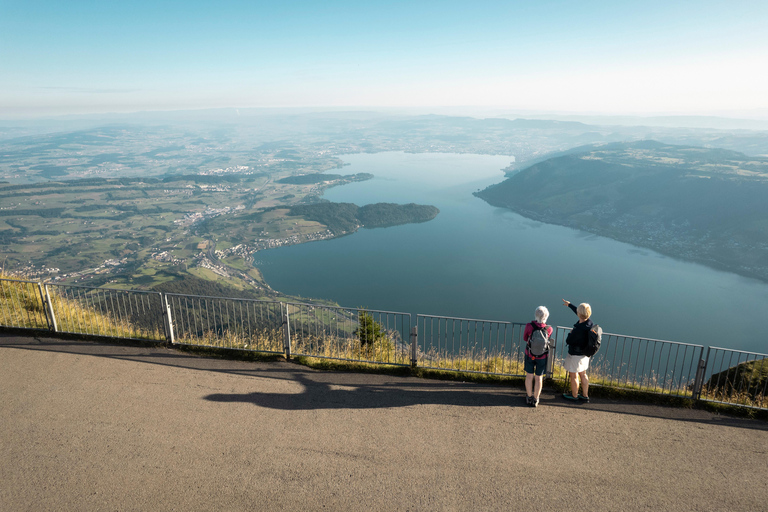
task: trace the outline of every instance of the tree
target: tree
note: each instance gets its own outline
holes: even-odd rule
[[[377,342],[386,338],[386,333],[382,324],[374,320],[373,316],[365,310],[361,309],[358,313],[358,327],[353,333],[359,337],[361,349],[366,352],[371,352],[374,348]]]

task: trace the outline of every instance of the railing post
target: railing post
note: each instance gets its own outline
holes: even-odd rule
[[[698,400],[700,399],[703,388],[703,381],[706,374],[706,369],[708,365],[709,356],[711,347],[708,347],[706,359],[700,359],[697,369],[694,383],[692,391],[692,395],[693,399]]]
[[[165,320],[166,336],[167,342],[171,344],[175,342],[171,309],[169,302],[168,304],[167,296],[163,293],[161,304],[165,305],[163,315]]]
[[[43,285],[44,284],[38,282],[38,287],[40,294],[41,299],[45,312],[49,330],[53,332],[57,332],[57,325],[48,289],[47,284]]]
[[[51,325],[49,316],[48,315],[47,311],[47,307],[43,291],[42,283],[38,282],[37,285],[39,292],[39,296],[41,300],[41,304],[46,318],[46,322],[48,325],[48,329],[50,330]]]
[[[555,336],[550,337],[551,343],[549,349],[549,354],[547,358],[546,368],[545,372],[545,376],[548,380],[552,378],[554,365],[554,361],[556,354],[557,343],[556,339],[557,335],[557,331],[554,331]]]
[[[410,331],[411,355],[411,367],[416,368],[418,363],[417,358],[418,334],[418,326],[413,326]]]
[[[290,326],[290,322],[288,308],[288,304],[282,304],[282,314],[283,318],[282,321],[284,336],[284,348],[286,360],[291,358],[291,347]]]

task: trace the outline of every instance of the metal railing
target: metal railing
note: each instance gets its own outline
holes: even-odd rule
[[[1,278],[0,283],[0,327],[17,328],[156,341],[169,343],[277,353],[393,365],[407,365],[451,371],[476,372],[516,376],[524,375],[524,323],[425,315],[416,315],[416,325],[412,326],[411,314],[312,304],[188,295],[67,285]],[[768,355],[709,346],[705,356],[704,346],[608,333],[604,333],[600,349],[590,362],[590,384],[616,387],[764,409],[768,408]],[[548,359],[547,376],[567,379],[562,364],[567,354],[566,338],[571,328],[558,326],[553,334],[555,344]]]
[[[282,326],[284,322],[284,306],[281,302],[246,299],[174,294],[165,294],[166,305],[172,328],[172,342],[178,344],[283,353],[284,349]]]
[[[716,347],[708,347],[706,357],[703,361],[701,376],[701,382],[696,398],[717,402],[759,408],[768,408],[768,354],[756,353]]]
[[[692,397],[695,385],[696,371],[703,353],[704,346],[662,340],[607,333],[603,333],[600,349],[590,360],[588,373],[591,384],[633,389],[661,394],[688,397]],[[556,364],[561,367],[569,350],[565,341],[572,328],[558,326],[555,335],[557,341]],[[567,379],[567,373],[561,370],[562,377]]]
[[[162,295],[156,292],[77,286],[57,284],[43,284],[49,314],[49,318],[55,326],[55,332],[156,341],[164,341],[166,337],[162,314]]]
[[[298,303],[286,304],[287,331],[291,354],[298,355],[374,363],[401,365],[411,365],[410,339],[411,321],[410,314],[405,313]]]
[[[418,346],[416,350],[416,364],[420,367],[438,369],[512,375],[524,375],[524,344],[522,340],[525,324],[508,322],[425,315],[417,315],[418,339]]]
[[[3,326],[16,328],[45,329],[51,328],[45,306],[44,292],[41,284],[37,282],[17,280],[0,279],[0,317],[0,322]]]

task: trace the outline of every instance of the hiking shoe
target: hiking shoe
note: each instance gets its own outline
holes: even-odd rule
[[[571,401],[578,401],[578,398],[574,397],[571,393],[563,393],[563,398],[564,398]]]
[[[588,396],[583,396],[582,394],[578,394],[578,399],[583,402],[588,403],[590,402],[590,400]]]

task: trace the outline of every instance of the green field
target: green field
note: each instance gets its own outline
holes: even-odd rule
[[[256,269],[251,266],[252,255],[257,249],[307,241],[318,234],[328,236],[324,225],[289,214],[289,207],[303,201],[315,202],[324,188],[346,182],[342,175],[329,182],[300,184],[276,183],[291,172],[247,172],[220,176],[200,175],[181,175],[158,178],[94,178],[54,182],[18,184],[0,184],[0,234],[3,269],[18,276],[92,285],[149,289],[161,283],[192,276],[224,283],[236,289],[250,289],[257,293],[271,292]],[[337,165],[332,158],[326,166]]]
[[[254,253],[262,250],[340,236],[335,215],[316,215],[317,208],[304,211],[297,206],[318,205],[322,211],[338,212],[337,204],[325,202],[320,197],[325,188],[373,178],[372,174],[344,175],[324,172],[342,166],[339,160],[333,156],[319,157],[308,152],[277,150],[260,159],[257,166],[240,165],[188,174],[147,175],[143,177],[96,177],[20,183],[0,183],[0,232],[2,268],[12,276],[74,284],[136,289],[169,289],[195,294],[244,295],[253,298],[281,298],[279,293],[272,290],[252,263]],[[438,213],[433,207],[414,205],[367,205],[358,209],[369,213],[364,222],[372,226],[428,220]],[[364,221],[356,219],[343,233],[356,230]],[[79,167],[73,164],[69,171],[75,172]],[[216,283],[212,289],[203,283]]]

